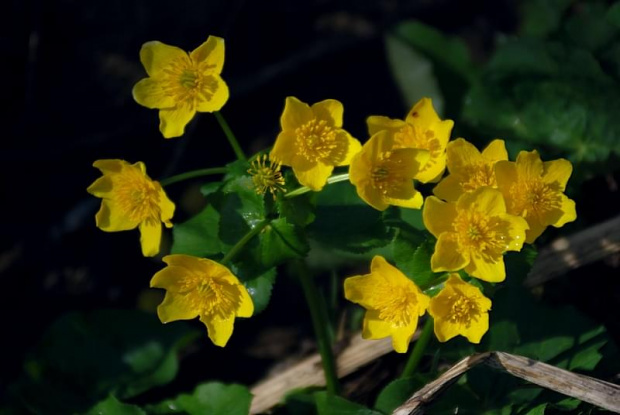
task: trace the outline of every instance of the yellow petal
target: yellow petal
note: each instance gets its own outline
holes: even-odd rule
[[[431,158],[430,157],[429,161],[415,177],[415,179],[423,183],[433,183],[439,181],[445,169],[446,163],[446,156],[444,152],[437,157]]]
[[[177,47],[168,45],[158,41],[151,41],[144,44],[143,45],[140,51],[140,59],[147,73],[151,77],[157,77],[160,75],[165,74],[165,70],[169,68],[170,64],[176,60],[180,60],[189,64],[189,58],[186,52]]]
[[[315,118],[310,106],[294,97],[287,97],[285,103],[285,107],[281,117],[281,124],[282,130],[294,130]]]
[[[410,124],[414,125],[424,130],[428,129],[441,121],[433,107],[431,99],[425,97],[416,103],[409,112],[405,121]]]
[[[365,314],[363,322],[362,337],[365,339],[381,339],[387,337],[391,335],[391,324],[385,321],[380,319],[378,311],[374,310],[368,310]]]
[[[482,152],[482,157],[488,161],[495,162],[502,160],[508,160],[508,155],[505,146],[505,141],[500,139],[496,139],[487,145],[487,146]]]
[[[540,178],[543,172],[543,164],[537,151],[534,150],[530,152],[524,151],[520,152],[517,157],[516,164],[519,176],[527,180]]]
[[[482,336],[488,331],[489,327],[489,313],[481,313],[477,319],[472,319],[470,323],[469,327],[465,326],[462,327],[462,332],[461,334],[467,338],[469,342],[476,344],[480,343]]]
[[[174,98],[166,93],[161,82],[152,78],[144,78],[135,85],[132,90],[133,97],[136,102],[141,105],[152,109],[171,108],[175,106],[176,102]]]
[[[125,161],[118,159],[104,159],[102,160],[98,160],[93,163],[93,166],[98,169],[103,173],[119,173],[130,164]]]
[[[345,166],[350,164],[354,156],[361,151],[362,146],[358,140],[354,138],[347,132],[343,130],[341,130],[336,133],[336,140],[339,142],[346,142],[346,151],[343,156],[340,156],[334,159],[335,165],[338,166]]]
[[[320,191],[326,183],[334,168],[334,166],[328,166],[319,161],[313,164],[311,168],[303,169],[309,166],[307,162],[301,155],[293,161],[293,165],[292,167],[295,175],[299,183],[309,188],[314,191]],[[297,160],[303,161],[298,164]]]
[[[525,242],[529,244],[533,244],[536,239],[544,232],[548,225],[542,223],[537,217],[531,216],[527,216],[526,218],[529,228],[526,232]]]
[[[445,232],[453,232],[453,224],[457,214],[456,205],[452,203],[446,203],[434,196],[426,197],[426,202],[423,211],[423,223],[430,233],[436,237]]]
[[[527,221],[522,217],[506,214],[498,216],[502,219],[500,220],[507,222],[509,227],[509,235],[510,239],[506,247],[506,251],[520,251],[525,241],[526,230],[529,228]]]
[[[210,112],[219,111],[226,103],[229,97],[229,90],[227,85],[219,75],[214,75],[205,77],[199,96],[196,108],[196,112]]]
[[[383,195],[378,188],[373,185],[371,181],[368,180],[359,185],[356,185],[356,189],[358,193],[359,197],[372,207],[380,211],[386,210],[389,206],[388,200]]]
[[[503,196],[501,192],[492,188],[486,187],[482,187],[470,193],[464,194],[460,197],[457,203],[457,209],[464,211],[476,211],[481,213],[488,217],[496,216],[506,213],[506,206]]]
[[[446,153],[447,151],[447,165],[450,173],[459,173],[464,167],[476,165],[483,162],[483,158],[477,148],[472,144],[462,138],[459,138],[447,144]]]
[[[455,234],[451,233],[442,233],[439,237],[436,244],[434,253],[431,258],[431,267],[434,272],[449,271],[456,271],[465,267],[469,262],[469,258],[462,253]]]
[[[128,230],[136,228],[140,223],[123,214],[123,211],[116,201],[108,199],[102,200],[100,209],[96,215],[96,226],[102,230],[108,232],[112,232]]]
[[[270,160],[276,160],[287,166],[291,166],[294,158],[297,153],[296,136],[292,131],[281,131],[277,138],[269,156]]]
[[[549,184],[557,183],[561,191],[564,191],[568,180],[570,178],[572,171],[572,164],[568,160],[562,159],[550,161],[543,163],[543,170],[544,172],[542,177],[543,181]]]
[[[551,225],[558,228],[569,222],[573,222],[577,217],[576,213],[575,202],[562,194],[561,196],[562,200],[561,209],[563,213],[562,216],[553,223]]]
[[[159,128],[165,139],[166,138],[170,138],[182,136],[184,133],[185,127],[193,117],[195,114],[195,110],[185,105],[181,105],[171,109],[161,109],[159,112],[160,124]]]
[[[201,263],[202,258],[192,256],[183,254],[175,254],[171,255],[163,256],[162,261],[171,266],[176,266],[185,268],[188,270],[203,270]]]
[[[505,195],[507,194],[507,189],[510,189],[511,185],[518,182],[518,177],[517,172],[516,163],[508,161],[498,161],[494,166],[495,173],[496,179],[498,186],[502,190]]]
[[[208,332],[208,336],[215,345],[222,347],[226,345],[232,334],[234,326],[234,314],[224,320],[223,318],[205,315],[201,315],[199,320],[206,325]]]
[[[195,309],[191,300],[191,294],[181,294],[170,292],[166,292],[164,300],[157,308],[157,313],[159,318],[162,323],[167,323],[172,321],[193,319],[199,315],[199,310]]]
[[[413,317],[411,324],[407,326],[403,327],[393,328],[391,333],[392,337],[392,343],[394,350],[398,353],[406,353],[408,349],[411,340],[414,334],[417,327],[418,319]]]
[[[200,68],[205,72],[220,74],[222,70],[224,62],[225,48],[224,39],[216,36],[209,36],[207,40],[197,48],[192,51],[190,55],[191,58],[194,63],[201,63]]]
[[[378,282],[378,276],[371,274],[350,277],[345,279],[344,286],[344,294],[346,299],[362,306],[365,308],[372,308],[375,304],[373,294]]]
[[[157,255],[159,253],[162,231],[162,227],[160,221],[150,220],[145,220],[140,225],[140,230],[141,236],[140,240],[142,249],[143,256],[150,257]]]
[[[390,197],[386,198],[386,203],[389,205],[399,206],[401,207],[413,209],[419,209],[422,207],[424,199],[421,193],[414,189],[413,192],[413,196],[406,198],[396,198]]]
[[[434,332],[437,338],[441,342],[445,342],[455,337],[460,334],[460,324],[452,323],[450,319],[439,318],[434,321]]]
[[[150,282],[150,287],[155,288],[161,288],[174,293],[186,293],[191,291],[196,288],[196,285],[198,280],[194,278],[188,278],[191,274],[186,267],[177,266],[171,265],[173,266],[168,266],[157,272],[152,278]]]
[[[328,99],[314,104],[311,107],[315,117],[318,120],[323,120],[327,121],[328,125],[334,127],[341,128],[343,123],[343,107],[342,103],[336,100],[332,99]]]
[[[433,194],[438,197],[449,202],[456,202],[460,195],[464,193],[459,180],[456,175],[450,174],[442,179],[433,189]]]
[[[87,189],[87,192],[97,197],[103,197],[109,194],[113,189],[113,182],[109,175],[105,175],[95,180]]]
[[[447,147],[454,124],[453,120],[444,120],[434,126],[433,129],[435,133],[435,136],[439,142],[441,148],[443,151]]]
[[[506,276],[504,262],[501,256],[495,262],[480,255],[472,253],[469,265],[464,269],[470,275],[485,281],[494,283],[504,281]]]
[[[254,312],[254,305],[252,300],[247,290],[243,285],[239,284],[238,286],[240,295],[240,303],[236,312],[237,317],[251,317]]]
[[[174,215],[175,209],[175,204],[169,199],[161,186],[159,186],[159,200],[160,214],[161,220],[164,224],[168,228],[172,227],[172,223],[170,221]]]
[[[395,133],[407,124],[403,120],[393,119],[383,116],[369,116],[366,121],[367,121],[368,131],[369,135],[372,136],[378,132],[385,130],[389,130]]]
[[[375,255],[371,262],[371,274],[376,274],[382,277],[386,280],[391,284],[398,284],[407,283],[409,280],[399,269],[388,263],[384,257],[380,255]]]
[[[372,168],[371,164],[366,156],[365,152],[360,151],[352,158],[349,169],[349,178],[350,182],[356,186],[360,186],[364,183],[370,180],[370,172]]]

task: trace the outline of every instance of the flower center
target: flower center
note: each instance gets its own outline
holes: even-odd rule
[[[225,281],[218,281],[216,278],[210,277],[201,282],[197,288],[200,295],[200,305],[203,311],[203,314],[224,319],[228,318],[235,313],[241,300],[239,289],[236,285],[230,284]]]
[[[252,176],[252,180],[257,194],[264,194],[268,189],[275,200],[276,192],[286,192],[285,186],[285,181],[280,171],[281,165],[280,161],[275,163],[268,158],[267,153],[257,158],[252,162],[248,173]],[[267,161],[269,161],[269,165],[267,165]]]
[[[328,125],[325,120],[312,120],[307,123],[299,127],[295,131],[297,142],[298,154],[302,155],[307,159],[312,162],[320,160],[330,160],[332,164],[336,164],[343,159],[346,152],[346,142],[337,139],[336,129]]]
[[[493,167],[491,164],[482,163],[477,165],[465,166],[459,175],[461,178],[461,186],[464,192],[471,192],[481,187],[488,186],[495,188],[497,187]]]
[[[430,157],[427,163],[421,167],[420,172],[424,171],[435,165],[442,153],[441,145],[439,141],[435,136],[434,131],[430,130],[422,131],[420,128],[410,124],[407,124],[394,134],[395,147],[424,149],[429,151]]]
[[[160,216],[159,199],[159,192],[154,183],[138,175],[131,175],[122,176],[118,178],[118,201],[123,214],[135,222],[140,222],[149,219],[158,221]]]
[[[376,286],[375,297],[375,308],[379,313],[379,319],[387,321],[399,327],[408,326],[412,321],[418,317],[417,308],[418,301],[414,292],[407,287],[390,285]]]
[[[448,298],[451,303],[451,310],[449,316],[450,321],[453,323],[469,326],[473,320],[476,321],[480,313],[478,305],[475,301],[459,293],[455,293]]]
[[[218,87],[217,81],[213,75],[205,75],[205,69],[194,63],[189,60],[183,59],[177,59],[168,66],[165,70],[165,76],[161,83],[163,89],[165,94],[172,97],[177,103],[189,105],[192,109],[201,102],[207,101],[211,100]]]
[[[411,177],[406,177],[404,164],[402,158],[394,157],[392,152],[384,152],[379,155],[376,163],[371,172],[371,177],[374,187],[378,189],[383,195],[387,195],[392,191],[403,186],[404,185],[410,183],[412,179]]]
[[[561,198],[559,190],[554,188],[558,186],[549,185],[539,180],[531,180],[529,181],[519,181],[510,188],[511,204],[511,211],[518,215],[542,217],[547,213],[556,210],[561,209]]]
[[[496,217],[488,217],[476,211],[460,211],[457,215],[453,226],[458,236],[460,246],[471,252],[482,255],[486,259],[493,262],[497,261],[508,247],[509,237],[507,226],[505,222]]]

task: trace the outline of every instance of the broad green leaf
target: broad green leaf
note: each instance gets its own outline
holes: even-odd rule
[[[71,313],[60,318],[51,326],[44,336],[41,343],[27,361],[25,374],[16,386],[16,392],[22,402],[27,402],[30,410],[51,415],[83,412],[112,393],[122,399],[135,396],[154,387],[163,385],[175,378],[178,368],[177,351],[199,334],[182,321],[164,327],[154,315],[135,311],[103,310],[86,313]]]
[[[248,278],[241,270],[237,275],[242,281],[251,297],[254,304],[254,316],[265,309],[269,302],[273,286],[276,276],[276,271],[274,267],[264,273],[257,276],[250,275]]]
[[[289,224],[284,218],[272,220],[269,224],[259,235],[259,245],[261,262],[264,267],[269,268],[280,264],[288,259],[299,258],[303,258],[309,250],[309,247],[302,230],[294,225]]]
[[[242,176],[225,183],[222,189],[221,201],[219,202],[217,207],[221,216],[219,236],[222,242],[227,245],[232,246],[238,242],[248,231],[265,218],[265,210],[263,196],[256,193],[253,187],[252,179],[248,176]]]
[[[620,29],[620,2],[616,1],[608,10],[606,14],[607,21],[611,23],[616,26],[616,28]]]
[[[347,400],[337,396],[330,395],[326,392],[316,392],[315,397],[318,411],[318,415],[382,415],[381,413],[370,409],[364,406]]]
[[[209,382],[198,386],[192,394],[182,394],[173,399],[167,400],[155,405],[150,405],[146,407],[147,413],[154,415],[164,415],[181,413],[191,415],[248,415],[252,396],[245,386],[234,384],[227,385],[219,382]]]
[[[301,226],[303,227],[313,222],[315,218],[314,194],[310,193],[307,193],[299,196],[288,198],[280,197],[277,202],[277,207],[279,215],[291,224]]]
[[[618,29],[607,17],[613,17],[613,12],[609,15],[605,2],[593,0],[582,3],[578,13],[572,13],[567,20],[564,26],[568,40],[571,44],[592,51],[597,51],[606,46],[613,37],[617,35]]]
[[[394,380],[381,390],[375,402],[374,409],[378,410],[385,414],[391,414],[397,407],[401,405],[415,392],[433,380],[426,377],[418,376],[413,376],[415,377]]]
[[[105,400],[100,402],[88,411],[85,415],[147,415],[140,407],[133,405],[126,404],[119,402],[115,397],[111,396]]]
[[[419,233],[412,233],[405,230],[399,230],[394,240],[393,246],[394,254],[394,259],[398,268],[421,288],[425,289],[433,285],[433,281],[444,273],[434,273],[431,269],[430,259],[434,251],[435,239],[431,236],[425,237]]]
[[[526,0],[518,3],[520,7],[521,16],[520,31],[525,36],[544,37],[558,30],[560,27],[563,15],[574,0]]]
[[[175,225],[173,228],[173,243],[171,251],[174,254],[182,254],[191,255],[199,257],[206,257],[216,255],[220,253],[222,248],[219,239],[219,227],[220,215],[212,205],[208,205],[203,211],[182,224]]]

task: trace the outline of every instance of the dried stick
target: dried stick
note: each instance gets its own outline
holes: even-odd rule
[[[424,408],[439,397],[439,395],[455,382],[463,373],[480,364],[484,364],[530,382],[565,395],[573,397],[611,411],[620,413],[620,386],[587,376],[577,374],[531,359],[502,352],[489,352],[468,357],[460,361],[434,381],[428,384],[413,395],[402,405],[393,411],[393,415],[421,415],[425,413]]]

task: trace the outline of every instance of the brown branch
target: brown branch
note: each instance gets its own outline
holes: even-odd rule
[[[502,352],[489,352],[471,356],[460,361],[434,381],[428,384],[413,395],[402,405],[394,410],[393,415],[421,415],[425,413],[425,407],[435,400],[465,372],[480,364],[484,364],[543,387],[565,395],[573,397],[611,411],[620,413],[620,386],[587,376],[577,374],[531,359]]]

